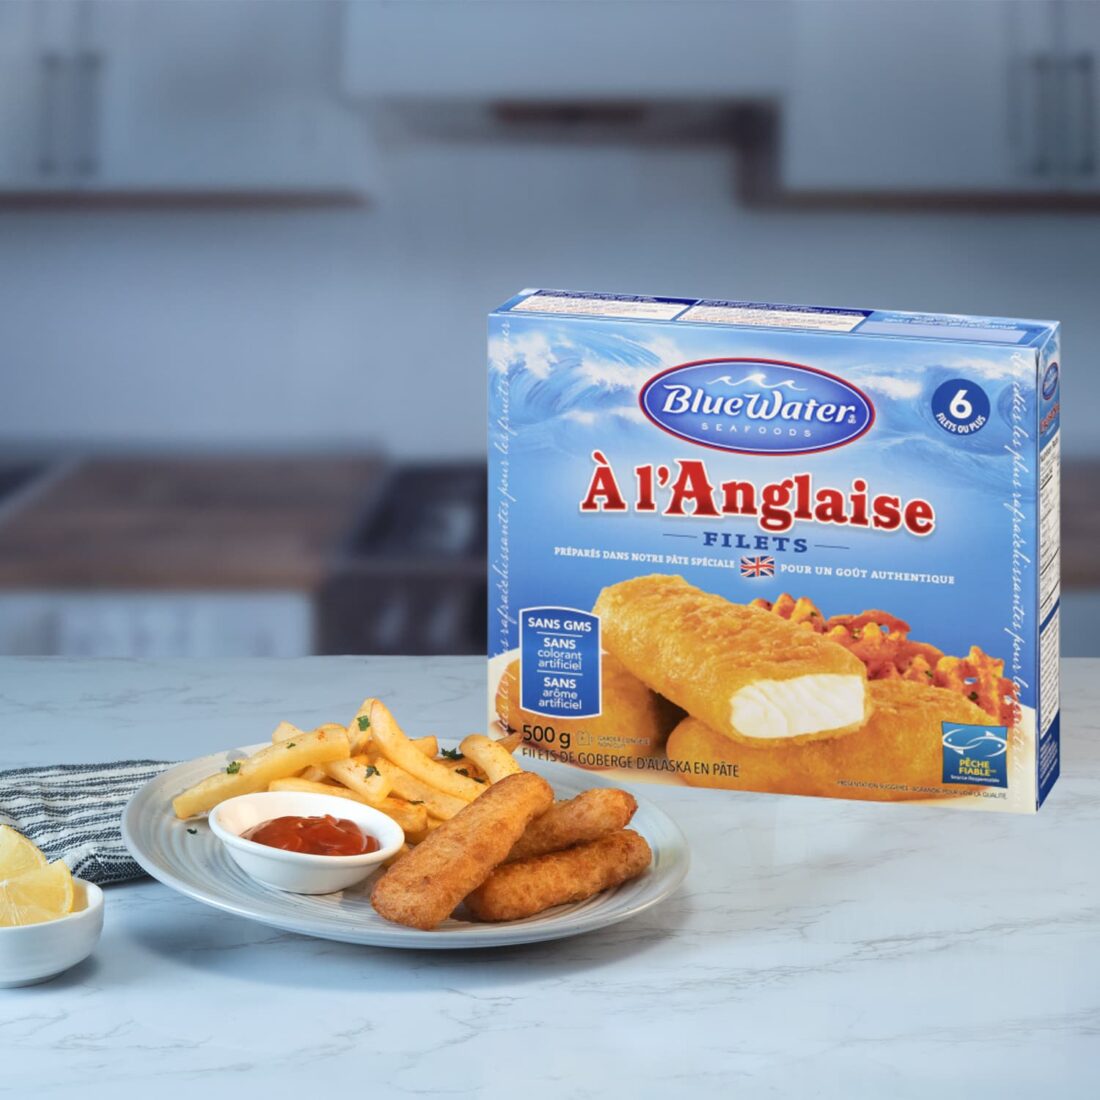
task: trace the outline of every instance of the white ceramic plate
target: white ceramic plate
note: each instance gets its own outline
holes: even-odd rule
[[[627,919],[660,902],[681,884],[689,867],[687,843],[678,827],[658,808],[641,800],[631,826],[647,839],[655,855],[649,873],[581,903],[561,906],[525,920],[498,924],[482,924],[450,919],[430,933],[385,922],[370,906],[369,893],[375,876],[341,893],[312,896],[288,894],[262,886],[246,875],[230,858],[204,821],[177,821],[169,803],[176,794],[234,760],[263,746],[257,745],[226,753],[219,753],[177,765],[147,783],[129,802],[122,817],[122,836],[135,859],[154,878],[197,901],[285,930],[328,939],[375,946],[426,949],[483,948],[557,939],[590,931]],[[593,787],[611,785],[597,776],[558,765],[524,761],[525,765],[545,775],[561,799]]]

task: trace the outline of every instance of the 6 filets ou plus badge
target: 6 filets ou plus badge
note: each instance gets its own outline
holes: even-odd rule
[[[523,735],[523,752],[635,778],[708,787],[881,801],[932,800],[945,806],[1029,812],[1041,805],[1059,770],[1059,331],[1056,322],[527,289],[492,313],[489,327],[490,587],[490,722]]]

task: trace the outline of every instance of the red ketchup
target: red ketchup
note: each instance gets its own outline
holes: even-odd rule
[[[326,815],[322,816],[283,816],[259,823],[241,834],[243,838],[262,844],[287,851],[329,856],[349,856],[365,854],[379,850],[380,844],[377,838],[364,832],[358,824],[348,819]]]

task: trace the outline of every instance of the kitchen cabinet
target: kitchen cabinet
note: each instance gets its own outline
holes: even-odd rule
[[[121,2],[99,3],[89,29],[92,55],[102,58],[100,132],[90,168],[102,187],[313,190],[366,187],[368,172],[367,130],[361,118],[339,101],[337,93],[337,5],[300,2],[265,4],[225,0],[215,4]]]
[[[1058,79],[1055,91],[1064,99],[1064,117],[1062,149],[1063,159],[1057,167],[1067,187],[1076,190],[1100,190],[1100,148],[1098,144],[1097,121],[1100,116],[1100,78],[1097,71],[1100,58],[1100,3],[1058,3],[1054,20],[1055,52],[1053,73]]]
[[[43,70],[35,49],[34,26],[30,4],[1,4],[0,9],[0,136],[0,186],[25,186],[35,179],[40,167],[41,147],[41,111],[37,106],[42,90],[39,86],[43,78]]]
[[[878,4],[837,0],[830,3],[799,4],[792,25],[792,84],[784,100],[779,171],[784,190],[792,192],[1039,193],[1096,189],[1095,146],[1095,56],[1100,44],[1100,15],[1096,5],[1028,0],[994,3],[970,0],[935,5],[911,0]]]
[[[37,3],[11,0],[0,7],[4,68],[0,96],[6,116],[0,159],[0,187],[11,190],[129,193],[286,193],[363,195],[370,187],[372,162],[366,124],[340,97],[338,76],[340,5],[292,0],[274,5],[224,0],[215,3],[151,3],[135,0]]]
[[[70,96],[65,84],[67,75],[62,59],[75,45],[72,4],[53,5],[14,1],[0,4],[0,189],[23,189],[56,184],[63,170],[59,153],[71,115],[65,108]]]
[[[1096,59],[1100,50],[1100,4],[1057,0],[829,0],[765,3],[633,3],[615,0],[593,4],[520,3],[491,0],[471,6],[426,0],[360,0],[345,11],[343,81],[349,98],[399,107],[413,123],[433,131],[498,137],[524,123],[559,124],[559,132],[587,120],[592,134],[608,137],[627,135],[628,107],[696,108],[657,125],[662,138],[685,130],[722,141],[751,140],[751,191],[773,199],[892,194],[930,202],[941,196],[976,196],[1041,203],[1057,196],[1098,191]],[[747,139],[718,119],[707,132],[703,106],[756,108],[760,122]],[[653,134],[634,119],[635,135]]]
[[[589,99],[653,99],[710,96],[724,99],[779,91],[784,70],[783,33],[792,5],[786,0],[765,3],[737,0],[719,4],[689,0],[672,3],[638,3],[633,0],[603,0],[599,3],[530,3],[490,0],[470,4],[437,0],[360,0],[347,6],[344,34],[344,84],[349,95],[363,99],[502,100],[575,101]]]

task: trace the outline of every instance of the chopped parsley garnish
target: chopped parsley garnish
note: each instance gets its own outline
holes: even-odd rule
[[[369,729],[371,724],[369,715],[365,714],[357,715],[357,722],[360,731],[365,731]]]
[[[924,670],[926,671],[924,672],[925,676],[931,679],[933,678],[933,672],[928,670]]]
[[[191,835],[197,835],[197,829],[192,827],[188,827],[186,831]]]
[[[291,749],[296,746],[295,745],[296,743],[292,741],[286,743],[286,747],[287,749]]]
[[[972,701],[977,702],[979,697],[977,691],[971,691],[967,697]]]
[[[379,770],[373,765],[367,765],[364,772],[365,778],[370,778],[380,774]]]
[[[241,766],[241,761],[233,761],[229,764],[228,764],[225,770],[227,774],[232,775],[239,773]]]
[[[458,760],[463,758],[463,753],[458,749],[442,749],[440,755],[444,758],[451,760]]]

